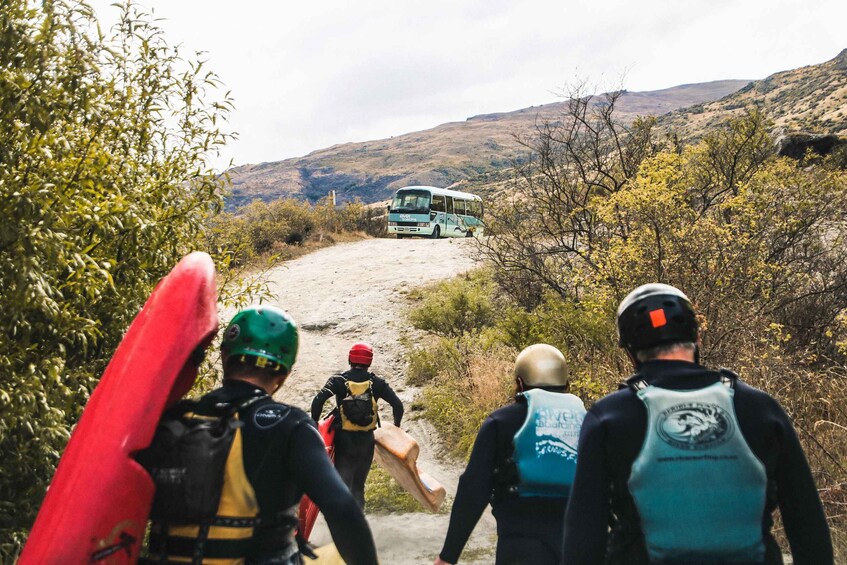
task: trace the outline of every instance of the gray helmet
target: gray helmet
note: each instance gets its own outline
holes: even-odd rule
[[[678,289],[669,285],[658,283],[641,285],[624,298],[617,311],[617,321],[620,345],[632,353],[642,350],[667,344],[690,342],[696,342],[698,337],[698,324],[694,310],[688,297]]]
[[[555,347],[545,344],[534,344],[521,351],[515,360],[514,375],[521,378],[525,386],[536,387],[565,387],[569,382],[570,376],[564,355]]]

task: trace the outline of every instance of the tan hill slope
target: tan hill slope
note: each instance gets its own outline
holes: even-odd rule
[[[367,203],[386,199],[399,187],[412,184],[428,184],[472,189],[483,194],[508,180],[511,163],[527,154],[514,137],[531,134],[539,121],[557,119],[565,113],[565,101],[515,111],[474,116],[462,122],[446,123],[431,129],[369,142],[341,144],[314,152],[304,157],[256,165],[246,165],[232,169],[233,195],[229,202],[231,208],[258,198],[266,200],[289,196],[315,201],[334,189],[342,202],[358,197]],[[847,135],[847,53],[846,49],[833,59],[820,64],[777,73],[758,81],[731,80],[685,85],[651,92],[626,92],[617,102],[618,117],[625,120],[641,115],[663,116],[659,122],[685,140],[696,140],[704,130],[752,105],[758,105],[780,127],[817,133]]]
[[[847,135],[847,48],[833,59],[818,65],[812,65],[774,74],[762,80],[755,81],[736,92],[717,100],[703,103],[672,112],[661,120],[662,125],[674,131],[683,139],[696,139],[702,131],[730,116],[741,114],[746,106],[759,105],[776,125],[792,131],[799,130],[823,134]]]
[[[316,151],[304,157],[275,162],[237,167],[229,171],[233,185],[233,194],[228,206],[237,206],[258,198],[269,200],[286,196],[315,200],[325,196],[331,190],[336,190],[340,200],[351,200],[357,196],[367,203],[386,199],[399,187],[412,184],[450,185],[463,180],[496,173],[507,167],[524,152],[513,136],[530,134],[538,120],[558,118],[566,102],[557,102],[510,112],[474,116],[462,122],[446,123],[431,129],[376,141],[343,144]],[[719,99],[749,83],[745,80],[726,80],[707,83],[686,85],[650,92],[628,92],[619,100],[618,107],[623,116],[648,115],[662,115],[675,109]]]

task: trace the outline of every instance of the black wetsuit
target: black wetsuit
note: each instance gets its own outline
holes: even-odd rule
[[[564,563],[571,565],[619,564],[637,565],[649,563],[637,511],[627,486],[632,466],[644,443],[647,425],[647,412],[644,404],[630,388],[624,388],[601,399],[588,411],[581,430],[577,470],[566,519],[564,546]],[[741,431],[751,450],[764,466],[768,481],[768,489],[762,525],[766,554],[764,564],[782,564],[782,555],[771,533],[773,509],[779,506],[795,565],[827,565],[833,562],[831,540],[820,500],[806,459],[790,421],[775,399],[739,380],[735,382],[734,406]],[[720,381],[719,373],[696,364],[682,361],[652,361],[642,364],[638,377],[655,386],[675,390],[700,389]],[[679,520],[685,520],[685,512],[697,510],[679,508]]]
[[[278,515],[297,505],[305,492],[320,509],[325,517],[334,541],[340,553],[348,564],[373,565],[377,563],[376,551],[371,533],[363,514],[334,469],[326,453],[324,444],[312,420],[300,409],[276,402],[267,396],[239,412],[239,418],[244,424],[242,429],[244,466],[246,474],[255,492],[263,522],[272,523]],[[225,380],[222,387],[204,396],[200,404],[233,403],[257,394],[261,389],[248,382],[237,380]],[[260,526],[256,532],[257,543],[267,547],[274,540],[261,539],[276,535],[270,530],[263,532]]]
[[[349,431],[338,428],[335,435],[335,466],[343,481],[348,487],[361,507],[364,507],[364,493],[365,483],[373,460],[374,450],[374,431]],[[338,407],[349,392],[344,381],[361,382],[372,380],[372,392],[376,400],[384,399],[392,406],[394,423],[399,428],[404,411],[403,404],[385,380],[365,370],[355,368],[338,375],[332,376],[314,398],[311,407],[312,418],[316,421],[320,418],[325,402],[334,394]],[[340,427],[340,419],[336,420]]]
[[[503,460],[511,454],[515,434],[527,419],[527,403],[517,402],[494,411],[483,423],[478,434],[466,469],[460,479],[451,514],[448,531],[439,558],[449,563],[457,563],[464,546],[487,505],[492,503],[492,512],[497,522],[498,537],[496,559],[497,565],[543,565],[560,563],[563,523],[567,498],[521,497],[506,494],[494,496],[495,491],[500,491],[499,479],[495,477],[495,468],[504,469]]]

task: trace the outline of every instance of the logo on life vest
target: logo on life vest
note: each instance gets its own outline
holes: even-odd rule
[[[548,408],[538,408],[535,415],[535,431],[536,435],[535,450],[538,458],[549,454],[571,460],[576,460],[576,446],[584,414],[571,410],[564,410]]]
[[[257,427],[261,429],[267,429],[274,426],[283,420],[284,420],[291,410],[287,407],[276,405],[272,405],[259,409],[254,415],[254,422]]]
[[[732,420],[725,410],[713,404],[694,402],[680,404],[667,409],[660,414],[657,423],[657,431],[662,440],[674,447],[687,450],[698,450],[709,449],[722,444],[731,438],[733,434]]]

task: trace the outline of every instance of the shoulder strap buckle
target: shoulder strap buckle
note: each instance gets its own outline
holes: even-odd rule
[[[629,387],[635,392],[641,391],[646,389],[649,385],[644,379],[639,379],[629,383]]]
[[[722,367],[719,368],[720,380],[721,383],[731,389],[735,389],[735,384],[739,376],[733,371],[726,368]]]
[[[634,392],[638,392],[647,388],[649,385],[643,377],[638,373],[636,373],[630,377],[625,381],[621,384],[619,388],[630,388]]]

